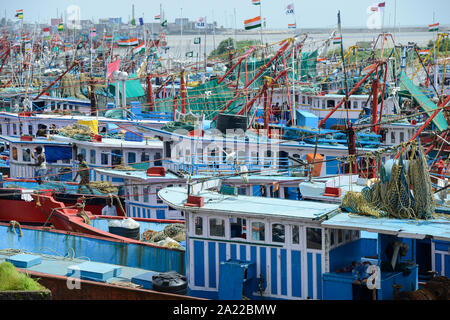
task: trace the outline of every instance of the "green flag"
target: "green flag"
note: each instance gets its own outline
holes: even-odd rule
[[[186,52],[186,57],[193,57],[193,51],[189,51],[191,52]]]
[[[61,23],[57,26],[57,30],[59,31],[63,31],[64,29],[63,23]]]
[[[82,48],[83,48],[83,42],[79,42],[76,49],[78,50]]]
[[[165,20],[161,23],[161,27],[166,27],[167,25],[167,20]]]
[[[132,19],[131,21],[131,25],[136,26],[136,24],[135,19]]]
[[[195,39],[194,37],[194,44],[200,44],[201,42],[201,38],[200,37],[196,37]]]

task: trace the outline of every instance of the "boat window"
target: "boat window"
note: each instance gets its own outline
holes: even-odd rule
[[[345,230],[344,233],[344,237],[345,241],[349,241],[350,239],[350,232],[349,230]]]
[[[148,162],[150,159],[149,153],[145,152],[142,152],[141,157],[141,162]]]
[[[133,186],[133,196],[135,201],[139,201],[139,193],[138,186]]]
[[[337,239],[338,244],[343,242],[343,230],[340,230],[339,228],[338,233],[338,241]]]
[[[104,165],[108,165],[109,161],[109,157],[108,153],[102,152],[101,155],[101,164]]]
[[[127,163],[130,164],[134,164],[136,161],[136,153],[134,152],[128,152],[128,156]]]
[[[30,162],[31,160],[31,154],[30,149],[27,148],[22,150],[22,161],[26,162]]]
[[[33,134],[33,126],[32,125],[28,125],[28,134],[31,135]],[[1,127],[0,129],[1,131]]]
[[[391,143],[395,143],[395,132],[393,131],[391,131]]]
[[[203,162],[203,149],[199,148],[197,150],[197,158],[199,162]]]
[[[245,187],[239,187],[238,190],[238,195],[246,195],[247,193],[247,188]]]
[[[225,236],[225,221],[224,219],[214,218],[210,218],[209,221],[209,234],[210,236],[223,237]]]
[[[327,100],[327,108],[331,108],[335,107],[335,101],[333,100]]]
[[[154,156],[154,166],[162,166],[162,157],[160,152],[156,152]]]
[[[158,204],[162,204],[163,202],[158,195],[158,194],[161,189],[159,186],[157,189],[156,187],[156,196],[157,202]]]
[[[231,238],[242,238],[246,239],[246,219],[238,218],[230,218],[230,234]]]
[[[17,135],[17,128],[16,124],[13,124],[13,135]]]
[[[112,165],[117,165],[121,164],[122,160],[122,150],[116,149],[111,151],[112,155]]]
[[[312,98],[310,97],[308,97],[308,104],[311,105],[312,103]]]
[[[96,151],[95,149],[91,149],[90,152],[90,160],[89,160],[91,164],[95,164],[96,162]]]
[[[143,189],[143,202],[147,202],[147,203],[149,202],[149,198],[150,188],[149,186],[145,186]]]
[[[322,108],[325,109],[326,107],[326,103],[325,99],[322,99]]]
[[[194,223],[195,235],[202,235],[203,233],[203,218],[198,216],[196,217],[195,218]]]
[[[400,133],[400,142],[399,140],[400,144],[402,142],[404,142],[404,133],[402,130]]]
[[[265,223],[263,222],[253,222],[251,226],[252,234],[252,240],[261,241],[265,241]]]
[[[83,156],[83,159],[87,159],[86,154],[86,148],[85,150],[84,148],[80,150],[80,152]]]
[[[322,248],[322,230],[318,228],[307,228],[307,249],[312,249],[321,250]]]
[[[285,226],[282,224],[273,224],[272,227],[272,242],[283,243],[285,242]]]
[[[353,104],[353,108],[356,109],[358,108],[358,101],[353,101],[352,104]]]
[[[253,151],[252,153],[251,151],[252,164],[258,164],[258,153]]]
[[[292,244],[297,244],[301,243],[299,241],[299,227],[297,226],[292,226]]]
[[[12,156],[13,160],[18,160],[18,154],[17,149],[16,147],[12,147]]]
[[[331,229],[330,232],[330,246],[333,246],[335,242],[335,229]]]

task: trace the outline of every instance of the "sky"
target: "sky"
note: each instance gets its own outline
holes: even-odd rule
[[[128,22],[132,12],[131,7],[135,5],[135,18],[144,16],[144,22],[155,22],[153,17],[159,13],[161,4],[167,21],[173,22],[175,18],[184,17],[195,20],[199,17],[206,16],[208,22],[217,21],[219,26],[234,27],[243,28],[243,20],[259,16],[259,6],[252,5],[251,0],[105,0],[0,0],[0,16],[14,19],[15,11],[22,8],[24,12],[24,21],[33,22],[49,23],[51,18],[64,11],[71,5],[76,5],[80,7],[81,19],[93,19],[96,23],[99,18],[122,17],[122,22]],[[337,22],[337,10],[341,11],[342,27],[365,27],[368,18],[367,9],[372,3],[379,2],[375,0],[261,0],[261,7],[262,17],[266,17],[267,29],[287,29],[287,24],[295,22],[299,28],[335,27]],[[386,6],[384,13],[384,26],[393,26],[395,17],[396,26],[426,26],[434,22],[438,22],[442,25],[450,25],[450,0],[385,0]],[[295,16],[285,14],[286,5],[294,3]]]

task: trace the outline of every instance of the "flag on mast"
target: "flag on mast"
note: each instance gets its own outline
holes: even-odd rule
[[[59,31],[63,31],[64,30],[64,26],[63,23],[59,23],[61,24],[58,24],[57,29]]]
[[[20,19],[23,19],[23,9],[19,9],[21,10],[16,10],[16,15],[14,16]]]
[[[255,5],[260,5],[260,0],[252,0],[252,4]]]
[[[205,29],[206,27],[206,17],[199,17],[196,22],[195,27],[201,29]]]
[[[186,52],[186,57],[193,57],[193,51],[189,51],[191,52]]]
[[[293,14],[295,14],[294,9],[294,3],[292,3],[288,5],[287,6],[285,10],[286,15]]]
[[[436,24],[432,24],[428,26],[429,28],[429,32],[438,31],[439,29],[439,23],[434,23]]]
[[[288,28],[291,29],[295,29],[296,27],[296,23],[291,23],[293,24],[288,24]]]
[[[160,18],[160,14],[157,15],[153,18],[156,20],[160,20],[161,16]]]
[[[50,40],[50,28],[46,27],[47,28],[43,28],[43,33],[44,37],[46,40]]]
[[[333,39],[333,44],[340,44],[342,40],[342,38],[340,37],[336,37],[334,38]]]
[[[146,48],[145,44],[143,41],[142,43],[137,46],[137,47],[133,49],[133,54],[137,54],[143,52],[145,52]]]
[[[194,37],[194,44],[200,44],[201,42],[201,38],[200,37],[196,37],[195,39]]]
[[[139,22],[141,26],[144,25],[143,19],[141,16],[139,19]]]
[[[256,17],[251,19],[245,20],[244,19],[244,24],[245,30],[249,30],[262,27],[261,26],[261,17],[259,16]]]
[[[122,40],[121,40],[116,43],[120,46],[133,46],[138,45],[138,39],[136,38],[130,38],[132,39]]]
[[[161,27],[166,27],[167,25],[167,20],[165,20],[161,23]]]

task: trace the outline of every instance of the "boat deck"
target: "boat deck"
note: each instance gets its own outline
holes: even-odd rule
[[[80,264],[84,262],[89,261],[88,258],[83,259],[83,257],[64,257],[57,255],[24,252],[31,254],[40,256],[42,259],[42,263],[26,268],[19,268],[24,270],[59,276],[67,276],[68,274],[69,267]],[[108,264],[110,266],[121,268],[121,272],[120,275],[115,276],[102,282],[110,283],[121,282],[126,282],[130,283],[133,277],[146,273],[150,273],[159,274],[156,272],[139,268],[135,268],[124,266]],[[7,249],[2,249],[0,252],[0,264],[11,256],[18,253],[18,250],[11,251]]]

